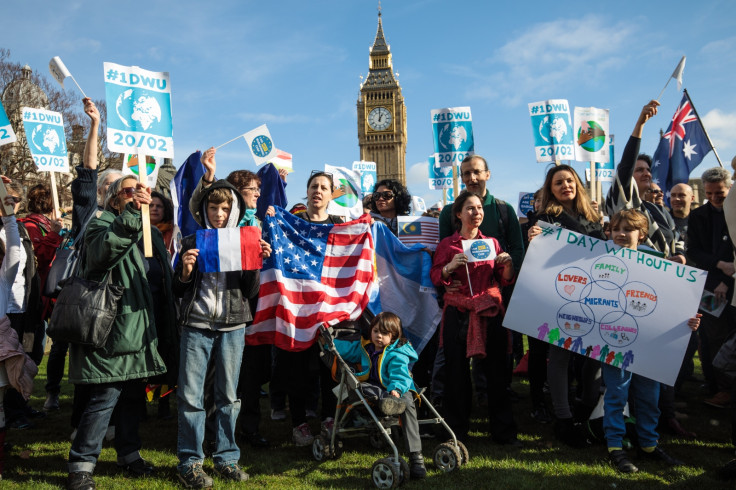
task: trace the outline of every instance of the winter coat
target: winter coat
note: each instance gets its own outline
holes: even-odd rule
[[[119,216],[110,211],[101,211],[88,225],[84,236],[85,248],[81,273],[83,277],[99,281],[105,280],[109,270],[113,284],[124,286],[124,290],[113,326],[105,346],[98,349],[74,344],[70,345],[69,382],[76,384],[92,384],[116,382],[150,377],[162,374],[167,370],[158,351],[159,343],[156,331],[151,294],[146,275],[145,260],[137,245],[143,234],[141,213],[129,202]],[[153,231],[152,236],[154,250],[166,258],[166,253],[160,233]]]
[[[379,355],[378,366],[379,379],[382,387],[389,392],[395,390],[402,395],[410,390],[417,392],[410,372],[409,364],[418,360],[418,355],[409,342],[399,345],[401,340],[397,340],[384,348],[383,353]],[[366,345],[372,342],[363,338],[359,341],[348,341],[336,339],[334,343],[335,347],[345,361],[349,363],[358,363],[360,371],[354,374],[361,381],[368,381],[371,369],[371,359],[366,349]]]

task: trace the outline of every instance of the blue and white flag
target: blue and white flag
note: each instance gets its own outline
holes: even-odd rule
[[[669,203],[669,190],[678,183],[687,183],[691,172],[699,165],[704,157],[712,148],[701,122],[686,91],[679,105],[667,130],[662,137],[653,158],[652,169],[652,181],[665,190],[666,203]]]
[[[401,319],[404,333],[419,354],[431,338],[440,322],[442,313],[437,302],[436,290],[430,279],[430,272],[432,261],[430,254],[422,250],[424,245],[417,244],[410,248],[401,243],[383,223],[375,223],[372,227],[378,288],[374,288],[368,309],[375,315],[383,311],[395,313]]]
[[[460,164],[467,155],[474,154],[474,142],[472,124],[472,117],[470,107],[436,109],[431,111],[435,157],[437,165],[441,167],[450,167],[454,164]]]
[[[244,134],[243,137],[247,143],[257,166],[267,163],[276,156],[277,152],[270,134],[266,125],[264,124]]]
[[[354,161],[353,163],[352,170],[357,171],[360,177],[361,189],[364,195],[372,193],[377,181],[377,171],[375,162],[361,161]]]
[[[533,131],[535,150],[537,162],[543,163],[564,160],[574,160],[574,148],[573,131],[570,116],[568,100],[563,99],[553,99],[528,104]]]
[[[63,118],[60,113],[47,110],[24,107],[22,111],[23,124],[29,149],[38,171],[69,172],[69,166]]]
[[[15,134],[4,109],[0,101],[0,146],[16,142],[17,138]]]
[[[145,154],[166,158],[174,158],[173,129],[171,111],[171,91],[169,73],[148,71],[135,66],[131,67],[105,62],[104,67],[107,113],[107,135],[108,149],[113,152],[137,154],[140,148]]]

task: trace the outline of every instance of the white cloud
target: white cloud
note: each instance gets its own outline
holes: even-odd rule
[[[407,187],[422,187],[426,188],[428,184],[428,162],[419,162],[410,166],[406,176]]]
[[[713,109],[702,118],[703,124],[710,137],[713,144],[721,157],[729,159],[731,154],[736,150],[736,113],[725,113],[718,109]]]
[[[466,97],[489,100],[500,99],[508,105],[516,105],[530,97],[539,97],[568,80],[580,79],[582,75],[593,83],[623,62],[626,50],[634,36],[636,28],[632,22],[613,24],[607,19],[599,16],[590,15],[581,19],[571,20],[558,20],[534,25],[498,49],[478,68],[466,68],[462,70],[457,65],[449,68],[455,73],[464,73],[467,77],[476,79],[466,90]]]
[[[700,51],[703,55],[711,57],[716,60],[722,61],[724,57],[731,56],[736,48],[736,36],[728,38],[710,42],[703,46]]]

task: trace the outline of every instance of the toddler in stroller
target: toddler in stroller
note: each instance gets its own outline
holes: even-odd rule
[[[342,448],[341,439],[365,434],[367,427],[372,435],[371,443],[381,443],[383,439],[393,449],[394,457],[380,460],[374,464],[372,473],[374,482],[379,487],[397,485],[408,477],[417,479],[426,477],[419,427],[420,423],[442,424],[450,433],[449,428],[425,398],[419,394],[413,382],[409,367],[418,357],[416,352],[403,334],[400,319],[394,313],[384,312],[379,314],[371,321],[370,339],[365,339],[351,331],[323,329],[319,341],[323,359],[333,369],[333,376],[339,381],[337,397],[338,401],[334,428],[331,434],[325,434],[314,440],[313,451],[315,458],[319,460],[327,456],[337,457]],[[463,463],[463,456],[467,457],[467,451],[454,437],[440,453],[435,455],[435,463],[447,472]],[[409,456],[410,464],[399,458],[396,446],[386,430],[397,426],[401,427]],[[415,396],[428,405],[435,418],[419,421],[415,404]],[[380,411],[378,417],[370,405],[377,405]],[[345,333],[352,334],[349,340],[345,338]],[[452,462],[447,463],[448,452]],[[333,341],[333,333],[339,334]],[[363,416],[366,411],[369,418]]]

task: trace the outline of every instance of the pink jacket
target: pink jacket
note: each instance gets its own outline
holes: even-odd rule
[[[11,326],[10,321],[7,316],[3,316],[0,320],[0,362],[4,362],[5,367],[10,384],[14,388],[27,400],[31,395],[33,387],[33,379],[38,372],[37,366],[25,353],[20,343],[16,332]]]

